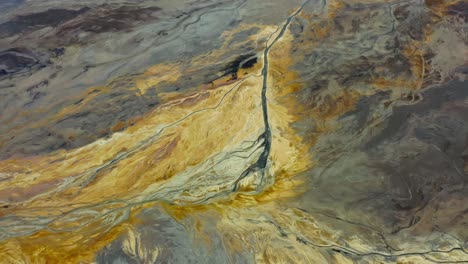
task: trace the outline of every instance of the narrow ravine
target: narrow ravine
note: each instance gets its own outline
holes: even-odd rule
[[[263,65],[262,74],[263,78],[262,87],[261,98],[263,118],[265,130],[259,138],[264,140],[263,144],[264,146],[263,150],[260,155],[257,161],[244,171],[240,177],[236,181],[234,187],[234,192],[239,188],[238,184],[242,179],[246,177],[251,173],[259,171],[264,175],[268,160],[271,148],[272,136],[268,113],[268,104],[267,100],[268,80],[269,65],[268,58],[270,51],[278,40],[282,38],[288,27],[293,19],[301,12],[304,7],[310,0],[306,0],[295,12],[288,17],[282,26],[278,34],[273,40],[269,46],[268,44],[269,38],[267,41],[266,47],[263,53]],[[272,36],[277,32],[276,30]]]

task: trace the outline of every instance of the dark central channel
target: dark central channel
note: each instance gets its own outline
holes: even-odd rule
[[[282,38],[292,20],[296,17],[299,13],[310,0],[306,0],[294,13],[287,18],[285,22],[281,28],[280,32],[274,39],[270,45],[268,45],[268,41],[267,39],[266,47],[263,53],[263,65],[262,74],[263,78],[261,98],[262,104],[263,119],[265,128],[264,132],[260,136],[258,140],[264,139],[263,144],[264,148],[257,161],[247,168],[236,181],[234,187],[234,192],[239,188],[238,183],[244,178],[250,174],[248,173],[254,172],[260,170],[263,174],[266,167],[269,155],[271,148],[271,143],[272,139],[271,132],[271,128],[269,123],[268,110],[267,96],[266,95],[268,87],[268,72],[269,68],[268,57],[269,52],[274,45],[278,40]]]

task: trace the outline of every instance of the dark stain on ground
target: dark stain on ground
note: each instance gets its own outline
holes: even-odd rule
[[[250,68],[257,63],[257,58],[255,53],[248,53],[250,54],[246,54],[238,56],[237,58],[230,62],[225,67],[222,71],[223,72],[223,76],[230,75],[231,75],[233,79],[237,79],[237,71],[242,68],[243,69]]]
[[[257,57],[255,57],[253,58],[248,60],[244,62],[241,66],[242,69],[245,69],[253,67],[257,62]]]
[[[114,8],[108,5],[103,5],[93,9],[85,14],[65,25],[59,29],[58,35],[66,35],[68,32],[72,32],[76,30],[95,33],[114,32],[131,28],[135,26],[135,22],[141,22],[156,19],[155,13],[162,9],[158,7],[147,7],[121,6]]]
[[[70,34],[74,35],[77,31],[81,31],[94,33],[115,32],[131,28],[140,22],[152,20],[156,19],[155,13],[162,10],[158,7],[139,7],[123,5],[117,7],[105,4],[94,8],[86,7],[77,10],[61,9],[51,9],[41,12],[18,16],[11,20],[0,25],[0,37],[4,38],[13,36],[17,34],[32,32],[47,27],[58,27],[57,36],[68,39]]]
[[[3,76],[14,74],[26,69],[30,69],[36,66],[40,66],[40,61],[34,56],[33,52],[27,49],[21,48],[13,48],[0,52],[0,77]]]
[[[18,16],[11,20],[0,25],[0,37],[4,38],[12,36],[19,33],[25,33],[23,32],[33,31],[47,27],[55,27],[78,16],[86,12],[91,8],[85,7],[78,10],[58,9],[50,9],[46,11],[25,15]]]
[[[16,155],[20,156],[35,155],[51,152],[60,149],[74,149],[90,143],[100,138],[109,136],[113,133],[124,129],[129,126],[132,126],[137,118],[143,115],[150,109],[159,104],[159,100],[153,89],[141,96],[134,93],[122,84],[116,83],[112,90],[108,93],[102,93],[97,90],[98,95],[84,103],[84,97],[77,101],[64,104],[71,104],[75,103],[80,106],[80,111],[65,116],[59,120],[52,122],[45,127],[40,127],[24,129],[17,132],[13,138],[0,138],[5,143],[0,146],[0,160]],[[30,90],[31,100],[28,104],[32,103],[45,94],[39,91],[35,91],[36,87],[34,87]],[[89,94],[95,93],[94,91]]]
[[[461,1],[448,7],[448,14],[453,16],[457,16],[461,17],[464,21],[464,22],[468,22],[468,2]]]

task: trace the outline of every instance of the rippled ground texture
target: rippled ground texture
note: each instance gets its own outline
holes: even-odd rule
[[[468,153],[467,18],[468,6],[465,1],[411,0],[401,1],[367,0],[211,0],[111,1],[1,0],[0,9],[0,263],[468,263]]]

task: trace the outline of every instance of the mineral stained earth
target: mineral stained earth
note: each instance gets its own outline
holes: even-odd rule
[[[468,2],[450,0],[30,0],[0,0],[0,264],[108,263],[113,264],[137,263],[241,263],[468,263]]]

